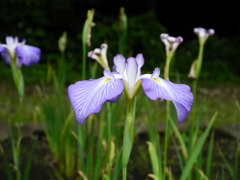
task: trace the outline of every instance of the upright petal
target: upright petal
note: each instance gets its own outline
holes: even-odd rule
[[[41,50],[38,48],[33,46],[27,45],[23,45],[25,46],[17,46],[15,50],[17,55],[18,60],[23,64],[29,66],[30,66],[38,62],[40,59]]]
[[[137,55],[136,58],[137,66],[138,64],[137,78],[140,77],[141,73],[141,68],[144,64],[144,58],[142,54],[141,53]]]
[[[18,43],[18,37],[13,38],[13,37],[8,36],[4,39],[6,40],[6,44],[10,46],[12,46]]]
[[[124,73],[126,64],[126,60],[123,55],[119,54],[115,56],[114,59],[114,63],[117,68],[116,68],[122,76]]]
[[[88,80],[80,81],[76,83],[69,86],[68,89],[68,94],[74,110],[77,121],[81,124],[83,124],[85,118],[87,118],[90,114],[99,112],[104,102],[107,101],[113,102],[122,93],[124,87],[121,79],[114,79],[108,78],[111,76],[105,77],[104,75],[104,77],[94,80]],[[109,74],[105,72],[104,74]]]
[[[107,57],[107,53],[108,45],[104,43],[103,43],[100,48],[101,48],[101,52],[103,59],[104,60],[106,64],[108,64]]]
[[[140,52],[138,55],[137,53],[136,60],[137,63],[139,68],[141,68],[144,64],[144,58],[142,54]]]
[[[136,61],[135,58],[131,57],[130,56],[127,60],[126,71],[128,80],[128,84],[129,88],[133,88],[135,84],[135,81],[137,76],[138,66]]]
[[[190,90],[190,87],[186,85],[182,84],[175,84],[169,81],[163,79],[159,77],[154,77],[150,78],[143,78],[142,81],[142,86],[145,92],[145,93],[150,99],[155,100],[159,98],[160,98],[172,101],[174,104],[177,112],[178,120],[179,123],[183,121],[186,117],[190,110],[193,104],[193,95]]]

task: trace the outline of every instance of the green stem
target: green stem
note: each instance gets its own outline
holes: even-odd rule
[[[125,30],[122,32],[120,32],[119,37],[119,53],[124,55],[125,54],[126,40],[126,31]]]
[[[170,112],[170,101],[166,101],[166,116],[165,129],[164,144],[164,158],[163,173],[163,179],[167,178],[166,177],[166,173],[167,163],[168,156],[167,158],[168,153],[167,155],[168,150],[169,134],[169,128]]]
[[[86,78],[86,51],[87,39],[88,31],[88,27],[89,23],[88,25],[88,20],[86,20],[83,28],[82,37],[82,80],[85,80]]]
[[[19,97],[19,109],[17,121],[18,123],[18,138],[20,138],[21,132],[21,125],[20,127],[22,120],[22,107],[24,92],[24,80],[20,67],[17,66],[16,61],[16,57],[14,56],[11,60],[11,67],[12,73],[14,84],[17,90]]]
[[[190,122],[191,128],[191,135],[194,135],[192,134],[194,130],[194,123],[196,119],[196,111],[197,113],[196,109],[196,105],[197,101],[196,102],[197,95],[196,97],[197,91],[197,84],[198,80],[194,80],[193,83],[192,88],[194,99],[194,101],[192,111],[192,118]]]
[[[85,140],[84,138],[86,138],[82,136],[84,136],[83,128],[79,123],[78,128],[78,153],[79,153],[78,160],[78,169],[80,169],[84,172],[86,168],[85,167],[84,155],[83,156],[84,152],[85,143],[84,139]]]
[[[83,60],[82,63],[82,80],[85,80],[86,78],[86,43],[83,43],[83,51],[82,55],[83,53],[82,60]]]
[[[112,114],[111,105],[108,101],[107,106],[107,123],[108,121],[107,126],[107,138],[108,148],[107,152],[108,156],[108,176],[110,179],[111,175],[111,163],[112,165],[111,158],[111,147],[112,149],[111,142],[111,118]]]
[[[60,59],[59,63],[58,72],[58,81],[60,89],[61,89],[61,91],[64,86],[66,80],[66,76],[65,63],[65,52],[63,51],[61,51]]]
[[[165,80],[169,80],[169,73],[170,63],[172,58],[172,54],[170,52],[168,55],[167,53],[166,65],[165,63],[164,72],[164,78]]]
[[[202,63],[203,53],[204,47],[204,43],[199,45],[199,49],[197,61],[196,67],[197,67],[196,73],[196,77],[199,78],[201,71]]]
[[[18,138],[20,138],[21,134],[21,128],[22,116],[23,102],[23,96],[19,96],[19,110],[18,125]]]
[[[170,110],[170,101],[165,101],[167,102],[166,105],[166,119],[164,142],[164,156],[163,173],[163,179],[167,178],[166,177],[166,175],[165,171],[166,173],[167,163],[167,154],[169,138],[169,126]],[[169,52],[167,55],[166,63],[164,71],[164,78],[165,80],[169,80],[169,72],[170,64],[172,57],[172,52]]]
[[[130,155],[132,149],[134,138],[134,130],[135,112],[135,105],[136,101],[134,97],[133,99],[127,99],[127,107],[125,124],[124,128],[123,143],[122,163],[122,170],[123,180],[126,180],[127,172],[127,165],[129,161]]]

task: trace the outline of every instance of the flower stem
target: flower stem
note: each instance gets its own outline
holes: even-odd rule
[[[197,66],[196,64],[197,68],[196,77],[199,78],[201,72],[202,62],[203,53],[204,47],[204,43],[200,43],[199,48],[198,56],[197,61]]]
[[[82,80],[85,80],[86,78],[86,44],[83,43],[83,54],[82,61],[83,59],[82,64]]]
[[[127,172],[127,165],[129,161],[130,155],[132,149],[134,138],[134,128],[135,114],[135,110],[136,98],[132,98],[134,99],[127,99],[127,107],[125,124],[124,128],[123,143],[122,163],[122,170],[123,180],[126,180]]]
[[[170,101],[166,101],[166,116],[165,129],[164,144],[164,157],[163,172],[163,176],[164,180],[166,178],[166,174],[165,171],[167,167],[167,159],[168,159],[167,157],[168,153],[167,155],[168,150],[169,134],[169,128],[170,112]]]
[[[111,164],[112,166],[111,157],[111,151],[112,147],[111,142],[111,123],[112,111],[110,102],[107,102],[107,123],[108,121],[107,126],[107,138],[108,150],[107,148],[108,153],[107,151],[108,157],[108,176],[110,179],[111,175]]]
[[[166,177],[166,175],[165,171],[167,167],[167,154],[168,150],[169,134],[169,126],[170,110],[170,101],[166,101],[166,117],[165,128],[164,145],[164,156],[163,173],[163,179],[167,178]],[[169,81],[169,72],[170,64],[172,57],[173,54],[170,50],[167,55],[166,63],[164,71],[164,79]]]
[[[19,110],[18,125],[18,138],[20,138],[21,134],[21,128],[22,116],[23,102],[23,96],[19,96]]]
[[[87,46],[86,48],[87,44],[85,43],[87,43],[88,27],[88,18],[85,22],[83,29],[82,36],[82,80],[85,80],[86,78],[86,50]]]

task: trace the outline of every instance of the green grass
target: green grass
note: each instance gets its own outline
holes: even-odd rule
[[[240,115],[236,105],[236,101],[240,101],[240,97],[238,96],[240,92],[240,85],[236,86],[233,84],[232,86],[220,85],[208,87],[203,85],[199,85],[197,103],[198,110],[204,102],[203,117],[203,121],[209,121],[209,120],[214,112],[218,111],[219,113],[215,123],[215,127],[217,125],[226,124],[239,121]],[[6,120],[8,119],[14,122],[16,117],[18,105],[18,97],[17,92],[15,88],[11,79],[6,79],[8,80],[0,81],[0,120]],[[36,85],[39,85],[41,83],[25,83],[25,91],[23,113],[23,121],[28,122],[34,121],[34,115],[35,107],[40,105],[40,97],[37,92]],[[136,121],[142,121],[142,117],[146,114],[146,110],[144,106],[144,100],[140,100],[143,98],[146,98],[150,101],[151,107],[154,107],[154,113],[153,118],[157,121],[165,121],[165,102],[159,103],[157,102],[161,100],[153,101],[147,98],[141,89],[138,94],[139,100],[138,100]],[[47,92],[47,96],[53,96],[55,92],[54,88],[52,83],[51,83],[45,87],[45,91]],[[65,101],[68,102],[67,88],[66,86],[63,96]],[[186,120],[187,122],[191,115],[191,111]],[[122,103],[123,105],[126,103]]]

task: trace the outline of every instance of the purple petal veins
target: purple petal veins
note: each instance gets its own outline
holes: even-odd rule
[[[138,54],[135,58],[131,57],[126,60],[123,55],[119,54],[114,57],[114,64],[116,68],[117,72],[112,73],[108,70],[104,70],[104,77],[94,80],[90,80],[80,81],[76,83],[69,86],[68,91],[69,97],[75,112],[76,118],[79,123],[83,124],[85,118],[89,116],[90,114],[99,112],[104,102],[108,101],[111,102],[115,102],[122,93],[124,88],[126,88],[125,90],[128,94],[128,98],[133,98],[139,87],[136,85],[140,79],[141,80],[143,89],[148,97],[153,100],[160,98],[172,101],[175,105],[179,122],[181,122],[185,119],[191,108],[193,104],[193,95],[190,90],[189,86],[181,84],[175,84],[169,81],[163,79],[159,77],[160,72],[160,68],[155,68],[152,74],[147,74],[141,75],[141,68],[144,63],[144,59],[142,54]]]
[[[87,118],[90,114],[99,112],[104,102],[108,101],[113,102],[117,100],[117,99],[123,91],[124,86],[121,79],[111,79],[107,70],[103,71],[108,77],[105,76],[101,78],[94,80],[90,80],[80,81],[76,83],[69,86],[68,89],[68,94],[74,110],[77,121],[81,124],[83,124],[85,118]]]
[[[182,122],[186,117],[190,110],[193,104],[193,95],[190,90],[190,87],[186,85],[182,84],[175,84],[169,81],[163,79],[159,77],[156,77],[152,75],[154,77],[150,78],[143,78],[142,81],[142,86],[145,92],[145,93],[150,99],[155,100],[159,98],[169,100],[173,102],[177,111],[178,121],[178,122]],[[158,73],[156,72],[152,73],[155,75]],[[157,71],[158,67],[154,70]]]

